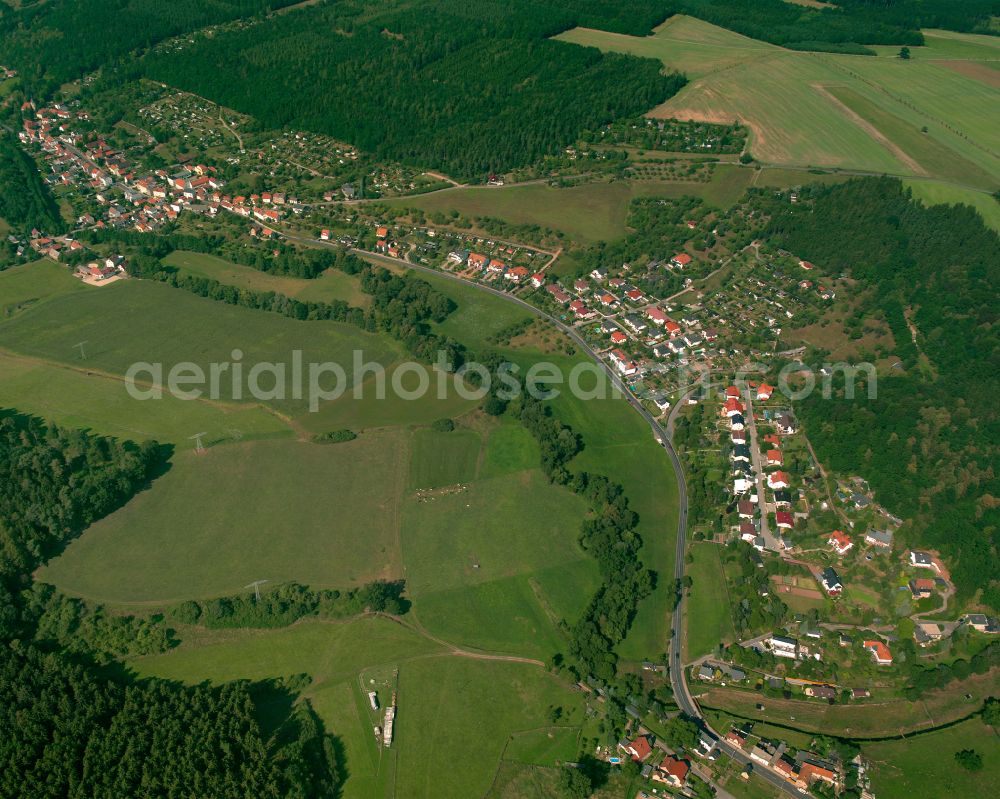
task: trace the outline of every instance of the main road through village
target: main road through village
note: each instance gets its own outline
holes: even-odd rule
[[[671,460],[678,485],[679,511],[677,529],[674,576],[678,587],[678,601],[672,613],[669,647],[669,674],[676,703],[684,714],[699,721],[707,733],[716,739],[718,748],[740,764],[753,768],[758,775],[774,786],[793,796],[799,796],[799,790],[769,767],[753,766],[743,750],[730,744],[709,726],[686,684],[682,659],[682,651],[684,632],[684,593],[678,582],[683,578],[688,501],[683,468],[672,443],[673,428],[677,412],[683,406],[688,395],[679,398],[671,410],[664,428],[631,392],[611,366],[594,351],[574,327],[564,324],[560,319],[509,293],[441,270],[368,251],[353,249],[357,254],[374,261],[428,273],[486,292],[521,306],[534,315],[544,319],[562,331],[606,373],[614,386],[649,425],[657,441],[661,443]],[[319,244],[336,248],[339,244],[283,233],[284,238],[313,246]]]

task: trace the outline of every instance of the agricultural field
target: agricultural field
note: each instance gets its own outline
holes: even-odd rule
[[[994,189],[1000,182],[1000,134],[982,109],[997,105],[1000,94],[994,75],[1000,42],[992,37],[955,34],[929,34],[926,47],[912,48],[916,56],[907,62],[896,57],[898,49],[882,48],[878,57],[795,52],[754,40],[688,17],[676,16],[664,23],[652,37],[632,37],[579,28],[558,37],[566,41],[661,59],[668,67],[687,73],[691,83],[650,115],[728,123],[738,120],[751,128],[750,152],[764,163],[849,169],[940,178],[982,189]]]
[[[977,718],[966,721],[952,727],[899,740],[867,744],[863,746],[863,753],[872,763],[872,787],[875,795],[883,799],[908,799],[915,796],[988,796],[1000,782],[1000,737],[995,730]],[[973,749],[983,756],[983,769],[972,772],[961,767],[954,761],[954,754],[964,749]]]
[[[212,640],[183,645],[169,654],[138,659],[131,664],[142,676],[157,676],[191,683],[237,679],[259,680],[307,673],[313,682],[303,691],[336,739],[346,775],[343,799],[429,795],[460,798],[486,794],[512,735],[520,757],[552,766],[565,756],[564,736],[579,728],[584,719],[579,697],[536,665],[459,656],[411,628],[384,619],[362,618],[339,624],[310,622],[275,631],[233,631],[220,633]],[[394,746],[388,750],[376,745],[366,695],[368,681],[398,668],[398,719]],[[529,733],[550,726],[546,710],[555,704],[565,711],[559,726],[566,728],[553,739]],[[462,768],[456,768],[448,752],[461,752]],[[488,708],[489,724],[473,708]]]
[[[719,642],[730,643],[735,636],[725,574],[719,555],[719,547],[713,544],[697,543],[689,549],[695,560],[685,570],[692,578],[693,583],[686,607],[687,623],[687,646],[686,659],[691,660],[714,652]]]

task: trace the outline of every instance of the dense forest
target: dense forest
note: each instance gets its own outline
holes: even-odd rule
[[[755,38],[793,49],[856,53],[873,53],[863,45],[882,44],[923,45],[922,28],[943,28],[964,32],[997,33],[991,27],[990,20],[1000,14],[1000,0],[846,0],[833,0],[830,7],[818,7],[779,0],[675,0],[672,4],[675,10]]]
[[[103,611],[62,595],[49,586],[30,584],[30,572],[81,530],[125,502],[161,470],[167,451],[153,442],[136,445],[45,424],[34,418],[6,411],[0,422],[0,796],[37,797],[211,796],[216,797],[305,797],[333,795],[343,776],[334,747],[308,703],[299,701],[283,686],[235,684],[189,688],[160,680],[137,681],[94,668],[114,655],[163,651],[169,644],[169,632],[156,622],[128,616],[106,617]],[[358,601],[398,602],[398,585],[359,588]],[[261,726],[258,702],[285,709],[267,731]]]
[[[134,50],[142,50],[166,38],[229,20],[257,15],[290,4],[296,0],[48,0],[16,10],[0,3],[0,62],[19,70],[22,84],[29,95],[45,96],[62,84],[83,77],[86,73],[125,57]]]
[[[52,233],[61,232],[63,225],[55,201],[40,177],[36,164],[20,148],[12,136],[0,130],[0,217],[17,233],[27,233],[33,228]]]
[[[361,3],[322,4],[194,42],[186,47],[151,54],[141,67],[145,74],[254,116],[268,127],[289,126],[331,134],[380,157],[424,166],[431,165],[467,179],[532,163],[574,142],[583,129],[596,129],[618,117],[640,114],[674,94],[685,82],[680,75],[663,75],[660,61],[607,53],[546,38],[583,20],[598,25],[624,15],[616,4],[479,0],[469,2],[421,0],[378,10]],[[634,15],[646,25],[657,16],[651,13]]]
[[[899,181],[873,178],[811,189],[814,201],[792,205],[761,191],[756,201],[772,217],[766,235],[774,242],[832,274],[846,273],[872,291],[871,314],[883,316],[893,333],[902,367],[879,376],[876,398],[870,400],[862,386],[851,400],[840,394],[826,401],[816,392],[797,407],[821,459],[840,472],[864,475],[888,510],[910,521],[903,530],[907,541],[943,552],[962,601],[982,588],[984,602],[1000,610],[1000,476],[996,471],[1000,449],[1000,418],[994,398],[1000,393],[1000,329],[997,324],[997,286],[1000,281],[1000,237],[968,206],[924,206],[912,200]]]

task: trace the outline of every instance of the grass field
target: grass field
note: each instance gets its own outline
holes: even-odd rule
[[[336,299],[342,300],[355,307],[369,307],[371,298],[361,290],[358,278],[333,269],[312,280],[280,275],[274,275],[246,266],[235,264],[212,255],[198,252],[175,251],[163,259],[164,263],[179,268],[181,272],[217,280],[225,284],[260,291],[273,291],[305,301],[326,302]]]
[[[881,799],[910,799],[917,796],[929,799],[944,799],[955,796],[987,796],[995,792],[1000,780],[1000,738],[995,730],[975,718],[944,730],[919,735],[903,740],[864,745],[863,752],[873,765],[872,778],[873,792]],[[954,761],[954,753],[964,749],[974,749],[983,756],[983,769],[977,772],[969,772]]]
[[[365,359],[391,365],[399,357],[398,347],[387,338],[366,333],[351,325],[321,321],[300,322],[277,314],[266,313],[215,302],[166,285],[147,281],[129,280],[104,287],[56,295],[0,323],[0,334],[6,349],[22,354],[122,376],[136,362],[162,363],[164,379],[175,364],[190,361],[208,374],[210,363],[231,363],[233,350],[240,350],[245,364],[264,362],[286,364],[290,376],[293,350],[301,350],[303,363],[332,361],[344,366],[349,385],[355,353],[361,352]],[[271,404],[288,412],[304,412],[307,400],[292,400],[290,387],[285,399],[274,399]],[[234,395],[231,377],[219,381],[219,397],[227,400]],[[265,374],[259,382],[264,390],[273,386],[273,379]],[[86,361],[81,360],[77,343],[85,341]],[[243,379],[243,392],[248,395],[249,382]]]
[[[478,461],[482,444],[480,434],[471,429],[460,429],[446,433],[422,428],[413,433],[410,462],[410,487],[417,489],[433,489],[476,480]]]
[[[567,490],[549,485],[537,469],[473,481],[465,489],[409,498],[402,507],[402,549],[406,580],[420,620],[436,635],[485,650],[512,652],[543,658],[560,649],[555,627],[562,615],[555,612],[541,587],[539,572],[552,571],[556,579],[571,583],[574,607],[560,609],[568,620],[577,618],[596,587],[596,566],[576,544],[584,502]]]
[[[405,478],[405,437],[400,434],[370,434],[351,442],[325,446],[288,441],[257,442],[210,449],[200,456],[190,451],[176,455],[169,473],[119,511],[95,524],[57,559],[41,570],[40,578],[72,593],[103,601],[161,603],[186,598],[236,593],[253,580],[294,581],[314,586],[344,588],[378,578],[399,578],[402,570],[399,558],[397,508]]]
[[[730,643],[735,636],[724,571],[719,556],[719,547],[713,544],[698,543],[691,546],[690,551],[695,561],[687,567],[686,573],[692,577],[693,584],[687,606],[687,659],[694,659],[714,652],[719,641]]]
[[[485,795],[512,735],[519,758],[551,765],[569,750],[566,739],[584,721],[579,697],[536,666],[449,656],[440,646],[403,627],[383,619],[359,619],[345,624],[307,623],[276,631],[226,633],[213,642],[184,646],[165,655],[141,659],[132,664],[140,674],[190,682],[258,679],[306,673],[314,680],[305,692],[331,733],[339,738],[347,777],[342,799],[387,799],[391,797],[464,797]],[[395,745],[389,750],[376,746],[363,689],[369,676],[387,673],[398,667],[399,689]],[[570,730],[551,739],[532,731],[548,728],[547,709],[554,704],[564,708],[562,724]]]
[[[72,276],[67,268],[47,259],[41,260],[0,271],[0,318],[8,318],[47,299],[63,295],[98,290],[87,286]]]
[[[260,407],[230,403],[212,403],[205,401],[187,401],[166,395],[159,401],[138,402],[129,395],[123,382],[61,365],[0,354],[0,406],[12,407],[62,425],[90,430],[99,434],[138,441],[153,439],[185,449],[192,447],[191,434],[203,431],[209,432],[218,442],[292,436],[292,431],[288,424],[276,415]]]
[[[988,189],[1000,183],[1000,131],[983,110],[1000,102],[1000,89],[991,80],[990,64],[999,57],[998,41],[992,37],[933,33],[909,63],[895,57],[898,48],[882,48],[879,58],[798,52],[759,42],[686,16],[669,18],[651,37],[633,37],[580,28],[559,35],[565,41],[661,59],[668,67],[687,73],[691,83],[651,114],[656,117],[694,118],[726,123],[738,119],[752,128],[750,151],[762,162],[868,170],[903,175],[931,175]],[[860,98],[850,110],[829,93],[830,88],[845,89]],[[957,69],[954,59],[965,59]]]
[[[576,241],[585,242],[615,239],[625,234],[625,220],[628,203],[633,197],[648,196],[678,197],[689,195],[701,196],[711,205],[727,208],[743,194],[751,178],[751,173],[731,165],[718,165],[710,182],[630,181],[598,182],[563,188],[555,188],[542,184],[502,187],[462,188],[391,201],[390,205],[419,208],[427,212],[456,210],[467,216],[494,216],[513,223],[537,224],[561,231]]]

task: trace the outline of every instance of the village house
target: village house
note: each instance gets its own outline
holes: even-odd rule
[[[535,288],[539,288],[543,285],[544,281],[544,275],[541,273],[536,273],[530,278],[531,285]]]
[[[909,556],[910,564],[916,568],[920,568],[933,569],[939,573],[940,569],[935,560],[929,553],[921,551],[910,551]]]
[[[526,267],[520,266],[516,266],[507,271],[504,275],[504,279],[517,283],[519,283],[529,275],[529,271]]]
[[[751,519],[755,516],[756,510],[756,506],[748,500],[740,500],[737,504],[737,511],[740,518]]]
[[[729,417],[729,421],[731,430],[743,430],[745,427],[745,420],[742,414],[737,413]]]
[[[727,417],[731,417],[735,415],[744,413],[745,409],[742,403],[736,399],[728,399],[723,406],[722,413]]]
[[[613,349],[610,354],[611,359],[620,373],[626,376],[634,375],[637,371],[637,367],[634,361],[632,361],[619,349]]]
[[[686,781],[689,767],[687,763],[670,755],[666,755],[654,771],[652,777],[653,781],[663,782],[678,788],[683,787]]]
[[[757,389],[756,398],[759,401],[768,401],[773,393],[774,387],[773,387],[763,382]]]
[[[930,597],[934,592],[935,588],[935,584],[933,580],[926,578],[917,578],[909,581],[909,586],[912,597],[916,600],[924,599]]]
[[[862,647],[871,652],[874,662],[879,665],[891,665],[893,662],[893,658],[889,649],[882,641],[876,640],[865,640]]]
[[[486,266],[488,261],[487,256],[479,253],[470,253],[467,260],[468,266],[481,270]]]
[[[552,296],[553,300],[563,305],[567,304],[570,300],[570,296],[557,285],[555,284],[550,284],[545,288],[550,294]]]
[[[797,427],[791,415],[786,412],[779,415],[776,421],[776,426],[779,432],[786,435],[796,433]]]
[[[646,736],[639,736],[632,741],[624,745],[620,745],[631,757],[635,762],[643,762],[652,752],[652,748],[648,739]]]
[[[804,689],[804,694],[811,697],[832,700],[836,698],[837,692],[833,686],[820,684],[822,685],[807,685]]]
[[[585,319],[592,318],[595,314],[580,300],[576,300],[569,304],[570,309],[578,319]]]
[[[647,317],[655,324],[662,327],[667,323],[668,319],[666,315],[663,311],[656,307],[651,307],[646,310]]]
[[[765,640],[765,644],[776,657],[781,657],[795,659],[798,657],[798,643],[796,639],[780,635],[776,635],[772,634],[769,638]]]
[[[831,533],[827,542],[834,550],[837,554],[842,556],[854,546],[850,536],[839,530],[836,530]]]
[[[893,533],[887,530],[881,531],[873,529],[869,529],[866,533],[864,541],[868,544],[887,549],[891,548],[893,539]]]
[[[794,518],[791,513],[784,511],[776,511],[775,516],[776,526],[780,529],[792,529],[794,526]]]
[[[788,474],[780,470],[767,475],[767,486],[773,490],[789,488],[790,482],[790,478]]]
[[[671,258],[669,263],[673,267],[679,269],[683,269],[691,263],[693,259],[688,253],[678,253]]]
[[[843,584],[837,572],[831,567],[827,567],[821,572],[820,581],[827,594],[831,596],[839,596],[843,589]]]
[[[780,450],[773,449],[766,451],[766,465],[770,467],[773,466],[779,466],[783,465],[783,456]]]

